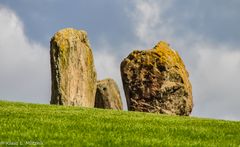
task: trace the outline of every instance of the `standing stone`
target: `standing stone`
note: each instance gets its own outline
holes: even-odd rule
[[[97,89],[95,103],[95,107],[100,108],[113,109],[122,110],[123,108],[120,94],[119,89],[117,85],[113,79],[106,79],[97,82]]]
[[[51,104],[67,105],[76,106],[90,107],[94,107],[94,103],[96,90],[96,74],[95,70],[93,57],[88,38],[87,39],[87,34],[85,31],[72,29],[73,28],[67,28],[61,30],[55,34],[51,40],[50,47],[51,66],[52,86]]]
[[[169,114],[184,115],[188,115],[191,113],[193,105],[192,98],[192,91],[190,82],[188,78],[188,73],[185,68],[184,64],[177,52],[170,48],[168,44],[161,41],[151,50],[141,51],[136,50],[129,54],[129,56],[122,61],[121,66],[121,70],[122,80],[127,101],[128,109],[132,111],[138,111],[160,113]]]

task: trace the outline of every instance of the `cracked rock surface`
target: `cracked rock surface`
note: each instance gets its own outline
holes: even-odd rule
[[[191,84],[188,78],[189,76],[184,64],[178,53],[170,47],[167,43],[160,41],[153,49],[140,51],[136,50],[129,54],[128,57],[123,60],[121,64],[121,72],[122,80],[127,101],[128,109],[131,111],[136,111],[158,113],[177,115],[185,115],[187,116],[191,113],[193,105],[192,98],[192,91]]]

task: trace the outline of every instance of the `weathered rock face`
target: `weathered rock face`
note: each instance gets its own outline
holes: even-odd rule
[[[95,103],[95,107],[100,108],[113,109],[122,110],[123,108],[120,93],[117,85],[113,79],[106,79],[97,82],[97,89]]]
[[[144,51],[134,51],[130,53],[128,57],[123,60],[121,64],[121,72],[123,84],[129,110],[135,111],[139,111],[160,113],[169,114],[184,115],[188,115],[191,113],[193,105],[192,98],[192,91],[190,82],[188,78],[188,73],[185,68],[184,64],[177,52],[170,48],[168,44],[164,42],[159,42],[153,49]]]
[[[62,30],[61,30],[55,34],[51,40],[50,51],[51,62],[52,84],[52,89],[51,104],[67,105],[89,107],[94,107],[95,98],[96,90],[96,74],[95,70],[93,57],[89,42],[87,37],[87,33],[85,31],[72,29],[73,28],[67,28]]]

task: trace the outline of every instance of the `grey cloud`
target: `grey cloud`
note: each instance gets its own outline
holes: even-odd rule
[[[9,9],[2,7],[0,9],[0,28],[1,32],[0,37],[0,52],[1,50],[0,59],[0,70],[1,68],[0,77],[0,97],[1,99],[17,101],[21,101],[39,103],[48,103],[49,99],[50,89],[50,76],[48,51],[42,46],[34,42],[30,42],[25,35],[23,30],[23,26],[21,22],[15,14]]]
[[[26,35],[33,40],[37,40],[41,42],[44,46],[49,46],[49,40],[53,34],[57,31],[62,28],[69,27],[73,27],[77,29],[84,29],[88,32],[90,39],[93,44],[100,42],[99,38],[106,37],[109,41],[117,46],[123,42],[129,40],[133,36],[124,12],[127,6],[128,6],[125,1],[118,1],[106,0],[102,1],[90,0],[73,0],[69,1],[61,0],[54,1],[56,0],[43,0],[39,1],[21,0],[22,1],[15,0],[11,1],[7,0],[2,0],[1,3],[9,7],[15,11],[23,21],[25,28]]]
[[[208,1],[196,0],[192,0],[180,1],[174,0],[171,7],[165,12],[164,17],[171,19],[172,23],[175,27],[176,32],[176,36],[180,38],[185,35],[185,33],[190,31],[197,35],[203,36],[208,38],[211,42],[220,43],[226,43],[224,44],[239,46],[238,38],[240,38],[240,32],[239,28],[240,18],[239,14],[240,12],[240,1],[236,0],[224,1],[226,0],[216,0]]]
[[[209,117],[216,118],[240,120],[239,112],[240,108],[238,107],[240,94],[238,93],[239,85],[239,80],[238,76],[240,73],[239,64],[240,56],[240,52],[237,48],[222,42],[217,43],[211,39],[211,36],[206,36],[203,34],[199,34],[191,29],[184,28],[184,33],[180,38],[178,28],[181,23],[171,23],[175,21],[175,17],[171,18],[165,16],[166,13],[173,7],[174,3],[164,3],[160,4],[164,1],[151,0],[147,1],[135,1],[135,8],[132,16],[133,18],[133,24],[138,28],[135,28],[136,32],[136,37],[139,37],[142,41],[142,45],[146,46],[154,41],[158,41],[159,38],[163,38],[169,42],[174,48],[180,52],[180,54],[184,60],[187,68],[190,74],[191,81],[192,81],[194,101],[195,105],[194,107],[193,116]],[[152,17],[156,21],[149,21]],[[144,40],[146,35],[148,38]],[[160,14],[158,16],[154,13]],[[149,12],[145,12],[146,9]]]
[[[240,72],[239,66],[238,64],[240,60],[240,52],[236,51],[226,50],[225,47],[218,50],[211,49],[211,48],[203,50],[199,50],[201,58],[199,62],[199,65],[196,71],[193,75],[192,81],[194,85],[195,107],[193,115],[197,115],[201,116],[218,118],[239,119],[240,117],[238,104],[239,106],[239,99],[238,99],[240,95],[238,91],[239,87],[238,83],[240,82],[238,76]]]
[[[25,31],[28,37],[22,37],[26,39],[29,38],[42,42],[37,48],[42,48],[39,50],[48,50],[48,46],[50,37],[60,28],[71,26],[77,28],[83,28],[87,30],[90,38],[96,60],[95,60],[100,79],[107,77],[113,77],[119,84],[123,95],[120,76],[119,65],[122,59],[126,56],[134,49],[142,49],[151,48],[158,40],[165,40],[170,43],[172,47],[178,51],[184,60],[192,82],[195,105],[193,115],[207,117],[240,120],[239,112],[240,110],[236,105],[240,103],[238,90],[240,61],[239,41],[238,40],[240,33],[238,28],[239,20],[239,2],[236,0],[231,0],[227,2],[223,0],[205,1],[195,0],[179,1],[175,0],[171,1],[157,0],[114,1],[110,0],[102,1],[72,1],[71,5],[68,1],[32,1],[28,0],[18,1],[12,1],[2,0],[1,2],[6,5],[15,10],[24,23]],[[25,81],[32,92],[20,95],[18,94],[27,89],[23,86],[10,84],[10,87],[14,87],[16,95],[27,97],[33,97],[37,96],[46,98],[49,94],[48,92],[49,88],[49,74],[42,71],[48,71],[48,64],[38,62],[45,59],[48,63],[48,54],[40,57],[35,63],[28,60],[22,63],[28,68],[22,71],[15,70],[23,78],[17,78],[20,83]],[[11,95],[9,88],[2,86],[4,90],[5,87],[6,96]],[[41,69],[35,73],[33,72],[37,70],[33,65],[40,65]],[[27,48],[34,48],[31,42],[28,42]],[[9,77],[16,77],[14,72],[9,72]],[[24,77],[24,71],[29,74],[29,78]],[[24,56],[28,59],[30,56]],[[32,66],[28,64],[34,63]],[[41,79],[33,83],[37,79]],[[37,91],[38,88],[42,90]]]

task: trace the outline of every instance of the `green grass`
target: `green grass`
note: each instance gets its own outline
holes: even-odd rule
[[[190,146],[194,145],[205,146],[240,146],[240,122],[229,121],[208,119],[189,117],[169,116],[156,114],[133,112],[129,112],[109,110],[84,108],[76,107],[56,106],[10,102],[0,101],[0,146],[5,145],[31,145],[35,144],[40,145],[46,145],[57,146],[61,145],[74,146],[164,146]]]

